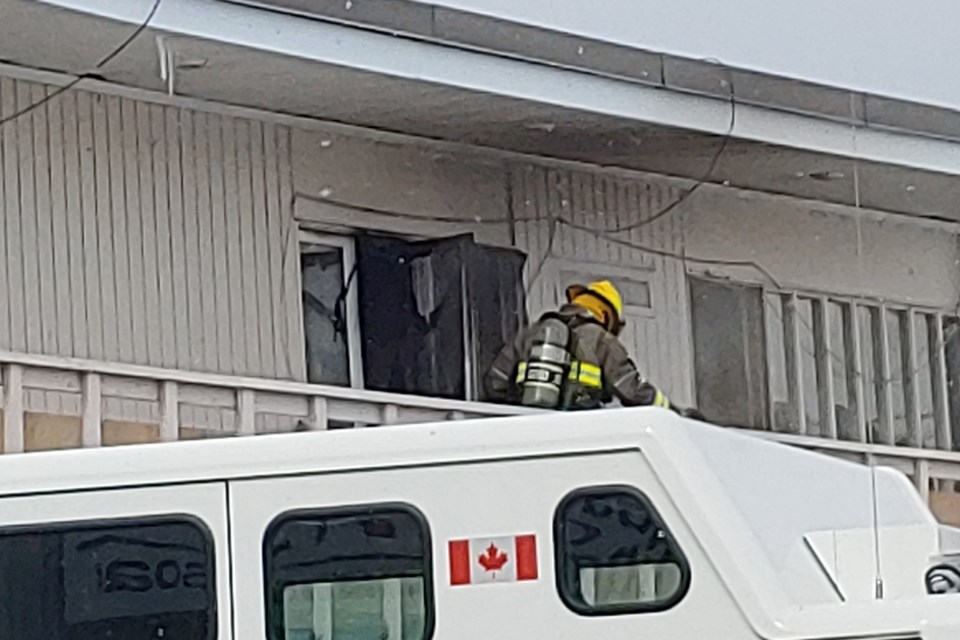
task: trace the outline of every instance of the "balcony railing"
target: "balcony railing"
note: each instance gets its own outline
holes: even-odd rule
[[[0,352],[3,447],[5,453],[25,452],[27,414],[64,416],[79,422],[81,447],[102,446],[104,422],[110,421],[132,429],[139,424],[158,427],[156,441],[174,441],[184,438],[254,435],[271,432],[418,423],[514,415],[531,412],[522,408],[255,378],[236,377],[53,357]],[[770,432],[744,431],[755,436],[859,462],[891,466],[911,476],[922,495],[928,496],[930,487],[960,481],[960,452],[891,446]]]
[[[83,447],[96,447],[102,444],[103,423],[109,421],[123,425],[145,424],[159,426],[159,441],[177,441],[188,431],[191,437],[249,435],[271,432],[418,423],[520,414],[524,410],[512,407],[254,378],[235,377],[53,357],[0,352],[2,372],[3,452],[14,453],[24,452],[26,419],[28,413],[69,417],[80,420]]]

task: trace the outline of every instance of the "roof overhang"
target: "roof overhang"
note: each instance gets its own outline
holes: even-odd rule
[[[148,30],[98,75],[110,83],[239,106],[567,160],[666,174],[811,199],[959,221],[954,205],[960,195],[955,176],[960,175],[960,141],[846,123],[837,117],[779,110],[718,95],[700,94],[626,77],[447,42],[428,41],[414,34],[393,35],[384,30],[217,0],[163,0]],[[7,0],[0,36],[0,58],[21,67],[81,73],[128,36],[149,12],[153,0]]]

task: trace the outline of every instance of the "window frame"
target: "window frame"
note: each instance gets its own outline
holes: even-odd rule
[[[605,617],[625,615],[640,615],[665,612],[678,605],[687,595],[691,587],[693,571],[689,560],[652,501],[642,490],[635,486],[623,484],[612,484],[577,488],[567,493],[556,507],[553,520],[555,587],[561,600],[568,609],[578,615],[586,617]],[[567,592],[565,576],[565,564],[569,553],[563,547],[563,534],[565,530],[563,513],[574,500],[597,495],[610,495],[622,494],[637,500],[649,512],[650,516],[664,533],[666,540],[678,557],[680,572],[680,581],[676,593],[667,601],[655,603],[625,603],[612,605],[590,606],[583,601],[582,596],[578,598]]]
[[[70,533],[88,533],[103,529],[111,529],[186,524],[192,526],[200,533],[207,551],[206,555],[209,566],[207,594],[209,602],[206,612],[208,619],[208,627],[206,640],[217,640],[220,636],[219,609],[220,587],[217,578],[218,567],[217,562],[218,549],[213,531],[204,519],[197,515],[189,513],[170,513],[157,515],[140,516],[102,517],[93,519],[53,521],[45,524],[37,523],[25,523],[7,526],[0,526],[0,536],[11,536],[28,535],[32,533],[62,535]]]
[[[550,269],[554,276],[554,303],[558,306],[566,302],[566,287],[576,282],[586,285],[590,282],[607,279],[617,286],[624,281],[646,287],[649,298],[647,306],[634,304],[627,300],[623,300],[624,314],[646,319],[654,319],[660,306],[659,293],[654,281],[655,269],[640,265],[628,267],[554,257],[549,260],[551,262]]]
[[[703,407],[708,419],[714,419],[719,424],[744,428],[766,430],[772,414],[769,404],[771,398],[768,360],[770,351],[764,323],[765,319],[764,288],[751,284],[714,278],[695,274],[688,274],[686,285],[687,302],[689,311],[690,379],[693,384],[693,396],[697,404]],[[729,415],[710,415],[711,409],[701,396],[705,391],[701,378],[704,374],[698,346],[700,336],[698,331],[700,307],[697,298],[697,287],[721,287],[729,294],[735,292],[737,308],[740,313],[740,337],[744,338],[743,360],[745,366],[738,372],[743,374],[742,380],[746,396],[745,411],[750,417],[743,419],[731,419]],[[756,338],[748,339],[750,324],[749,295],[758,295],[757,318],[752,318],[758,322],[760,332],[759,345]],[[760,354],[751,353],[750,346],[760,349]],[[715,353],[706,354],[711,359],[716,360]],[[758,355],[757,363],[750,362]]]
[[[422,640],[430,640],[434,637],[436,625],[436,608],[432,530],[426,517],[420,509],[410,503],[395,501],[366,504],[298,508],[282,512],[272,519],[264,531],[261,543],[262,583],[264,602],[264,628],[266,640],[272,640],[271,634],[273,622],[274,597],[271,572],[269,564],[269,550],[270,542],[281,527],[289,521],[309,517],[368,517],[386,513],[399,513],[412,517],[420,528],[423,544],[423,552],[424,634]],[[371,577],[366,579],[371,581],[393,579]],[[279,613],[282,621],[284,612],[281,604]]]
[[[300,349],[303,376],[306,381],[307,366],[305,310],[302,303],[303,281],[303,270],[301,263],[305,245],[323,245],[341,250],[342,260],[343,285],[347,288],[345,300],[346,308],[348,367],[351,388],[360,389],[364,388],[362,345],[359,311],[359,297],[356,276],[352,277],[357,265],[356,246],[353,236],[318,232],[300,228],[298,235],[297,248],[298,323],[300,334]]]

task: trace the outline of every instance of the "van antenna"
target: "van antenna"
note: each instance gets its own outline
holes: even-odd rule
[[[881,566],[881,558],[878,493],[877,486],[877,467],[873,455],[868,455],[868,462],[870,467],[871,483],[872,516],[873,538],[875,557],[875,599],[880,600],[884,599],[884,583]]]
[[[872,521],[875,569],[875,599],[881,601],[884,597],[884,582],[882,572],[880,537],[879,508],[877,473],[877,467],[873,454],[868,454],[867,461],[870,468],[872,513]],[[858,138],[856,95],[851,92],[850,99],[850,112],[852,124],[852,138],[854,205],[857,212],[855,219],[857,234],[857,242],[856,253],[860,263],[858,271],[862,276],[862,245],[861,222],[861,199],[859,173]],[[860,420],[866,421],[865,414]],[[851,320],[857,322],[856,317]]]

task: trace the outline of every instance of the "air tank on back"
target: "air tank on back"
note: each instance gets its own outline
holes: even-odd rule
[[[570,330],[566,323],[557,318],[547,318],[539,323],[538,328],[533,337],[522,383],[522,404],[525,406],[548,409],[560,408],[564,383],[571,359],[568,349]]]

